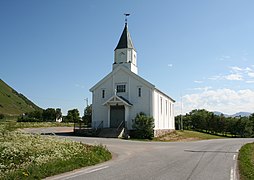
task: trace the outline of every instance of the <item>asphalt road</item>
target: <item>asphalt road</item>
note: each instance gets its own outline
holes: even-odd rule
[[[107,162],[94,166],[77,170],[48,178],[46,179],[53,180],[67,179],[76,180],[83,180],[85,179],[92,180],[142,180],[156,179],[167,180],[234,180],[238,179],[237,166],[237,162],[238,150],[246,143],[254,141],[253,139],[224,139],[208,140],[192,142],[148,142],[125,140],[115,139],[95,138],[63,136],[60,137],[69,138],[79,142],[90,144],[104,144],[113,154],[113,159]],[[50,129],[42,129],[43,132],[47,131],[48,132],[54,131],[54,127]],[[38,132],[41,130],[28,130],[31,132]]]

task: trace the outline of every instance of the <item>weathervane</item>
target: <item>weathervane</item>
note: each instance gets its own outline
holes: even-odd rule
[[[124,13],[125,17],[125,24],[127,24],[127,17],[131,15],[128,13]]]

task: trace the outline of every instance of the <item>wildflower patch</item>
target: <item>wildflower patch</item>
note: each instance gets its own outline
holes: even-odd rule
[[[12,131],[6,130],[4,125],[0,124],[0,179],[40,179],[49,176],[72,170],[78,168],[91,165],[105,161],[111,159],[111,154],[106,148],[101,145],[93,146],[87,145],[69,140],[64,139],[60,139],[53,137],[49,137],[38,135],[34,135],[17,131]]]

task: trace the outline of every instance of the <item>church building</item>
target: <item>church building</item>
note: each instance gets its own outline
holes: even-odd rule
[[[112,71],[89,90],[92,92],[92,127],[96,128],[101,125],[104,128],[117,128],[122,125],[129,130],[132,130],[133,120],[140,111],[154,118],[154,136],[157,137],[169,132],[175,129],[174,108],[174,100],[169,96],[158,89],[151,83],[138,75],[137,58],[137,54],[135,49],[128,29],[127,23],[126,21],[125,26],[119,41],[114,51],[114,61]]]

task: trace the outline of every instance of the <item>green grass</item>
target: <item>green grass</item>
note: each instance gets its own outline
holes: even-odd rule
[[[6,123],[0,123],[0,156],[1,154],[0,163],[0,179],[41,179],[50,176],[69,171],[79,168],[88,166],[103,162],[107,160],[111,159],[111,153],[106,148],[101,145],[92,146],[64,139],[59,139],[54,137],[50,137],[25,133],[17,130],[12,130],[16,128],[9,128],[10,124]],[[14,127],[20,127],[19,125]]]
[[[0,114],[8,115],[9,116],[14,115],[18,115],[22,114],[26,112],[30,112],[36,110],[37,110],[41,109],[23,95],[19,93],[9,86],[3,81],[0,78]]]
[[[50,127],[72,127],[75,125],[72,123],[66,123],[50,122],[22,122],[10,121],[6,121],[8,122],[3,122],[1,123],[0,121],[0,124],[4,124],[5,125],[5,129],[11,130],[12,131],[18,129],[29,128],[33,128]]]
[[[253,180],[254,178],[254,143],[250,143],[245,145],[240,149],[238,159],[239,165],[240,179],[243,180]]]
[[[184,130],[184,131],[177,130],[173,132],[165,135],[161,137],[155,138],[153,139],[156,141],[187,141],[204,140],[213,139],[226,138],[224,137],[218,136],[204,133],[195,131]]]

